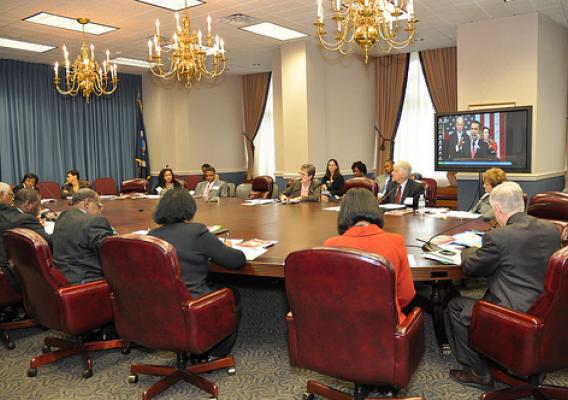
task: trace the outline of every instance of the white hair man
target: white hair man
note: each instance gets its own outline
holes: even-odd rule
[[[464,118],[460,116],[456,118],[455,127],[455,132],[451,133],[448,140],[448,159],[456,159],[471,158],[471,139],[469,135],[465,132],[465,122]]]
[[[411,179],[409,179],[412,172],[412,168],[409,162],[404,160],[400,160],[395,162],[392,173],[392,180],[388,185],[384,197],[381,198],[383,203],[391,203],[402,204],[417,208],[420,195],[424,194],[424,189],[421,184]]]
[[[478,249],[467,249],[462,252],[462,269],[465,275],[487,278],[488,288],[482,299],[517,311],[526,312],[542,292],[549,258],[561,245],[558,229],[551,223],[527,215],[524,211],[524,203],[520,186],[514,182],[504,182],[493,189],[490,195],[490,203],[500,227],[484,234],[482,247]],[[473,306],[478,300],[459,296],[449,301],[446,313],[446,327],[450,344],[457,360],[467,368],[462,370],[451,370],[450,375],[453,379],[465,385],[484,388],[492,386],[493,382],[485,358],[467,345]]]
[[[13,201],[14,194],[12,189],[11,186],[3,182],[0,182],[0,204],[4,204],[11,205]]]

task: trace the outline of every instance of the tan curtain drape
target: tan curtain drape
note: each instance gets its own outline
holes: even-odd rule
[[[437,49],[423,51],[419,53],[422,66],[425,77],[436,112],[453,112],[457,111],[457,66],[456,47]]]
[[[254,157],[254,146],[253,141],[257,134],[263,117],[267,98],[271,74],[270,72],[245,75],[242,77],[243,87],[243,95],[244,111],[243,109],[244,129],[243,134],[246,140],[248,161],[247,172],[247,179],[253,179]]]
[[[377,127],[379,138],[377,142],[377,174],[387,159],[391,158],[393,145],[393,141],[400,120],[406,87],[409,61],[409,53],[378,57],[376,63],[376,81]]]
[[[427,86],[429,90],[434,107],[437,112],[453,112],[457,111],[457,50],[454,46],[450,48],[445,48],[428,50],[420,52],[419,54]],[[457,185],[456,172],[448,172],[447,176],[450,183],[453,187]]]

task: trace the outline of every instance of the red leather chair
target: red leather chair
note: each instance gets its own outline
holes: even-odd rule
[[[175,179],[175,181],[179,184],[181,188],[185,188],[186,186],[186,180],[183,178],[177,176],[173,178]]]
[[[148,194],[148,180],[144,178],[136,178],[128,180],[121,182],[120,194],[137,193],[141,193]]]
[[[269,199],[272,197],[273,187],[274,182],[272,177],[268,176],[258,176],[253,179],[252,184],[252,190],[249,194],[248,199]]]
[[[10,306],[16,306],[22,304],[23,301],[21,295],[11,287],[1,270],[0,271],[0,309]],[[35,321],[31,319],[27,319],[25,320],[0,322],[0,338],[4,343],[7,349],[11,350],[15,348],[15,344],[6,331],[12,330],[32,327],[36,325]]]
[[[378,186],[377,182],[371,179],[364,177],[355,177],[345,181],[344,188],[344,193],[345,193],[352,188],[357,187],[365,188],[369,190],[377,197],[378,191]]]
[[[197,185],[202,179],[202,175],[190,175],[186,177],[185,182],[185,187],[189,190],[195,190]]]
[[[118,194],[116,181],[110,177],[104,178],[98,178],[94,180],[94,190],[102,195],[116,195]]]
[[[562,248],[553,254],[549,261],[543,292],[527,313],[519,312],[497,305],[483,301],[476,304],[473,312],[469,343],[474,348],[516,376],[514,377],[499,370],[492,370],[494,378],[511,385],[512,387],[481,395],[481,399],[517,399],[534,396],[535,399],[568,399],[568,387],[560,387],[542,384],[542,379],[546,373],[568,368],[568,340],[566,340],[566,329],[568,325],[568,248]],[[527,381],[516,377],[529,377]]]
[[[316,248],[291,253],[285,260],[286,289],[291,310],[287,317],[290,362],[292,366],[307,368],[340,379],[355,382],[354,397],[311,380],[307,384],[306,398],[313,398],[314,394],[335,400],[364,400],[369,385],[386,385],[398,388],[405,387],[418,366],[424,351],[424,335],[422,310],[416,307],[403,323],[399,324],[395,301],[395,276],[390,264],[381,256],[353,250],[330,248]]]
[[[568,194],[560,192],[544,192],[533,195],[530,199],[527,209],[528,214],[538,218],[554,220],[568,221]]]
[[[426,206],[429,207],[435,207],[437,199],[437,181],[432,178],[424,178],[424,176],[421,180],[417,180],[417,182],[421,183],[424,188],[425,192]]]
[[[160,239],[149,236],[126,235],[105,238],[100,247],[100,258],[105,277],[111,288],[116,328],[121,337],[145,347],[176,352],[177,356],[177,367],[136,364],[131,365],[130,381],[136,383],[139,373],[165,377],[144,392],[143,400],[150,399],[180,380],[184,380],[217,397],[219,390],[217,386],[197,374],[218,369],[234,367],[235,361],[232,356],[205,363],[188,366],[188,353],[202,354],[231,334],[236,328],[235,301],[230,289],[222,289],[193,300],[180,276],[180,271],[175,250],[172,245]]]
[[[36,184],[42,198],[43,199],[59,199],[62,197],[60,185],[56,182],[52,181],[42,181]]]
[[[92,362],[88,353],[92,351],[126,347],[127,343],[120,340],[93,342],[85,342],[85,335],[113,321],[112,308],[109,287],[105,281],[98,281],[71,286],[67,280],[53,264],[52,257],[48,244],[41,236],[30,230],[22,228],[15,228],[5,232],[3,237],[9,262],[21,280],[25,309],[40,325],[72,335],[77,340],[70,340],[57,337],[46,337],[44,341],[43,354],[31,360],[28,376],[37,376],[37,368],[76,354],[81,354],[85,368],[83,378],[92,377]],[[52,346],[60,350],[51,352]]]

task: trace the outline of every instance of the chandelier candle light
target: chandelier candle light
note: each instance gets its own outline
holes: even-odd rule
[[[176,76],[179,81],[185,81],[185,87],[190,89],[192,79],[199,81],[203,76],[210,79],[221,75],[225,70],[226,62],[224,42],[218,35],[213,36],[211,30],[211,17],[207,16],[207,33],[205,38],[201,31],[191,31],[189,15],[182,16],[181,25],[179,14],[175,12],[176,28],[171,40],[162,47],[160,32],[160,22],[156,19],[156,30],[152,40],[148,40],[149,61],[152,74],[163,79],[171,79]],[[162,61],[162,53],[170,53],[170,65],[166,70]]]
[[[363,50],[367,64],[369,51],[376,43],[380,52],[389,53],[393,48],[398,49],[406,47],[412,42],[415,32],[415,24],[419,21],[415,18],[413,0],[351,0],[348,4],[344,4],[344,0],[329,0],[333,13],[332,19],[336,29],[334,41],[325,41],[326,35],[322,0],[317,0],[316,32],[321,44],[324,48],[344,54],[351,53],[354,41]],[[407,34],[402,34],[403,30]]]
[[[59,78],[59,63],[56,62],[54,68],[54,82],[57,92],[61,94],[74,96],[81,92],[87,103],[89,103],[91,92],[98,96],[105,95],[110,95],[116,91],[118,83],[117,68],[116,64],[111,65],[109,59],[109,49],[106,50],[106,59],[101,67],[96,60],[94,54],[94,45],[90,44],[90,57],[89,54],[89,48],[85,40],[85,25],[91,21],[87,18],[78,18],[77,21],[83,25],[82,44],[80,53],[71,65],[69,61],[69,52],[64,44],[63,47],[65,72],[64,87],[60,86],[61,78]]]

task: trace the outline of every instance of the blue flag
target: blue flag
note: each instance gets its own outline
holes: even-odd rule
[[[137,173],[137,177],[142,178],[149,179],[151,174],[150,173],[149,155],[148,150],[145,131],[143,117],[143,110],[142,103],[139,96],[137,102],[137,120],[136,155]]]

